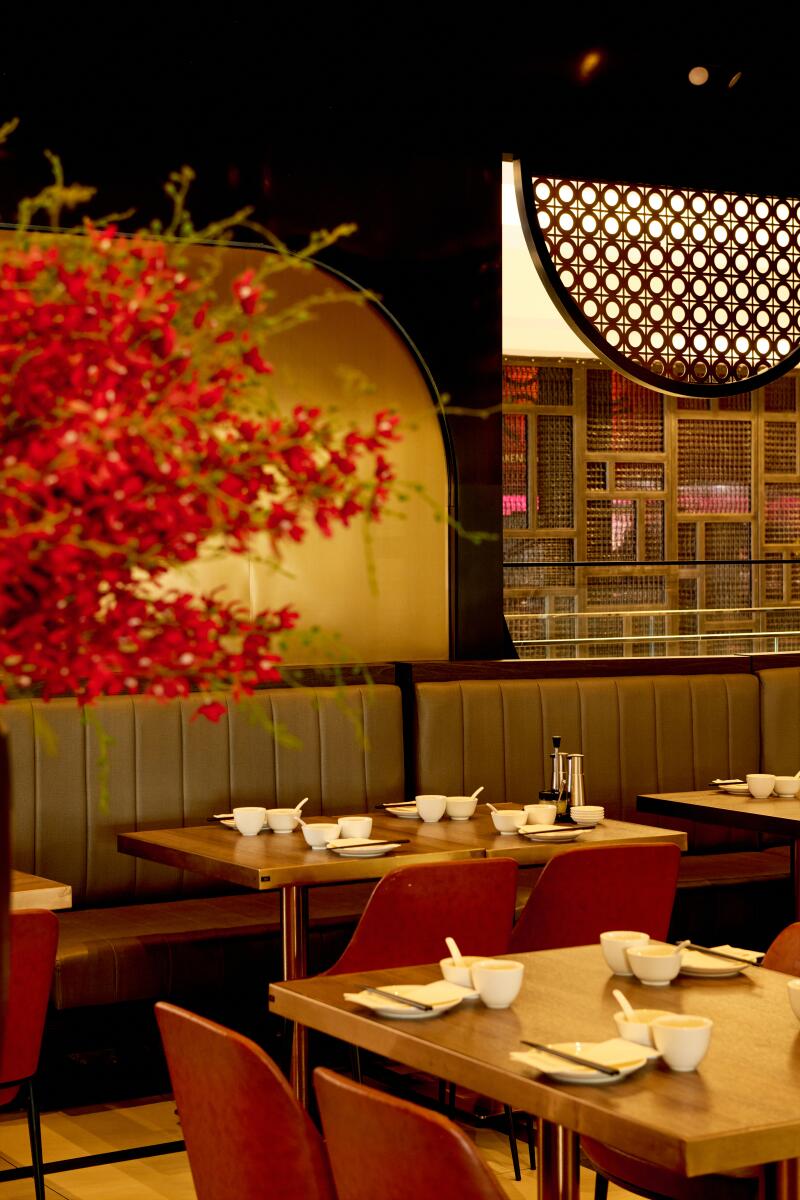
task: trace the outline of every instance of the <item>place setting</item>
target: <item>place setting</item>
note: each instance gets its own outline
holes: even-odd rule
[[[601,932],[600,943],[603,956],[613,974],[634,977],[647,986],[666,987],[680,974],[695,978],[718,979],[733,978],[751,967],[758,966],[764,953],[730,946],[706,947],[695,944],[688,939],[674,944],[654,941],[644,932],[623,930]]]
[[[744,779],[715,779],[710,782],[712,786],[729,795],[747,797],[758,800],[773,798],[791,799],[796,797],[800,788],[800,771],[793,776],[779,775],[761,772],[748,773]]]
[[[447,796],[439,794],[431,794],[417,795],[413,801],[394,804],[385,804],[381,806],[386,813],[400,819],[420,820],[424,823],[436,823],[446,816],[453,821],[466,821],[472,818],[476,809],[479,795],[485,788],[481,784],[470,796]]]

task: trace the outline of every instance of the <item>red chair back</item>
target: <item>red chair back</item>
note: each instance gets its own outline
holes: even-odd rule
[[[777,935],[767,951],[761,965],[766,968],[794,975],[800,976],[800,922],[796,922],[789,925]]]
[[[506,953],[515,909],[518,866],[513,860],[495,859],[437,863],[399,868],[381,879],[370,898],[350,942],[339,959],[326,973],[338,974],[434,962],[449,955],[443,939],[452,935],[463,954],[489,956]]]
[[[284,1200],[335,1200],[335,1193],[322,1140],[274,1063],[255,1043],[215,1023],[161,1001],[155,1006],[198,1200],[255,1200],[271,1194]]]
[[[577,848],[557,855],[546,864],[511,935],[510,954],[597,942],[600,932],[616,929],[634,929],[646,932],[656,939],[666,939],[674,900],[680,856],[679,847],[668,842],[629,846]]]
[[[9,982],[5,1029],[0,1060],[0,1082],[25,1079],[34,1075],[37,1069],[46,1014],[51,987],[59,932],[58,920],[52,912],[45,910],[28,910],[10,914]],[[0,1088],[0,1105],[11,1103],[19,1088]]]
[[[482,1160],[469,1137],[451,1121],[440,1115],[352,1081],[320,1067],[313,1075],[328,1152],[339,1200],[439,1200],[449,1196],[467,1200],[501,1200],[505,1195],[488,1166]]]

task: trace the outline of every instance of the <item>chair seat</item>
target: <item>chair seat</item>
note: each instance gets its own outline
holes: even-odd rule
[[[664,1197],[670,1200],[753,1200],[758,1194],[759,1173],[758,1168],[721,1175],[711,1175],[689,1178],[667,1168],[645,1161],[584,1136],[581,1140],[581,1149],[595,1169],[621,1187],[636,1189],[646,1195]]]
[[[224,987],[250,968],[266,980],[269,967],[278,968],[280,917],[278,892],[263,892],[116,907],[66,911],[58,914],[60,931],[52,998],[57,1009],[183,996],[192,991]],[[313,932],[321,934],[337,926],[352,925],[358,918],[374,885],[370,883],[310,889],[310,919]]]

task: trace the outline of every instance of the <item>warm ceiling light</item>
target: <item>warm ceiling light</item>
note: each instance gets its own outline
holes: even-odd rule
[[[602,52],[596,49],[589,51],[583,55],[578,65],[577,72],[580,79],[585,82],[589,80],[597,71],[602,64],[604,56]]]
[[[742,393],[767,384],[800,362],[800,199],[618,182],[542,177],[517,163],[517,189],[522,198],[523,230],[539,274],[558,308],[579,336],[618,370],[646,386],[684,396]]]
[[[689,71],[688,76],[690,83],[696,86],[702,86],[708,81],[709,75],[707,68],[700,66],[696,66]]]

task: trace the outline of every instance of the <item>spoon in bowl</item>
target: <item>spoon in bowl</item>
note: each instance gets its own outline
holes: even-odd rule
[[[295,807],[293,811],[297,814],[309,800],[308,796],[304,797]]]
[[[485,802],[487,807],[491,812],[495,813],[499,812],[499,810],[489,802]]]
[[[479,795],[484,789],[484,785],[481,785],[471,794],[470,799],[476,799]]]
[[[627,1020],[633,1020],[635,1010],[623,993],[618,989],[614,987],[612,994],[619,1004]]]
[[[448,936],[445,939],[446,944],[454,963],[461,963],[463,959],[463,956],[457,944],[453,938]]]

